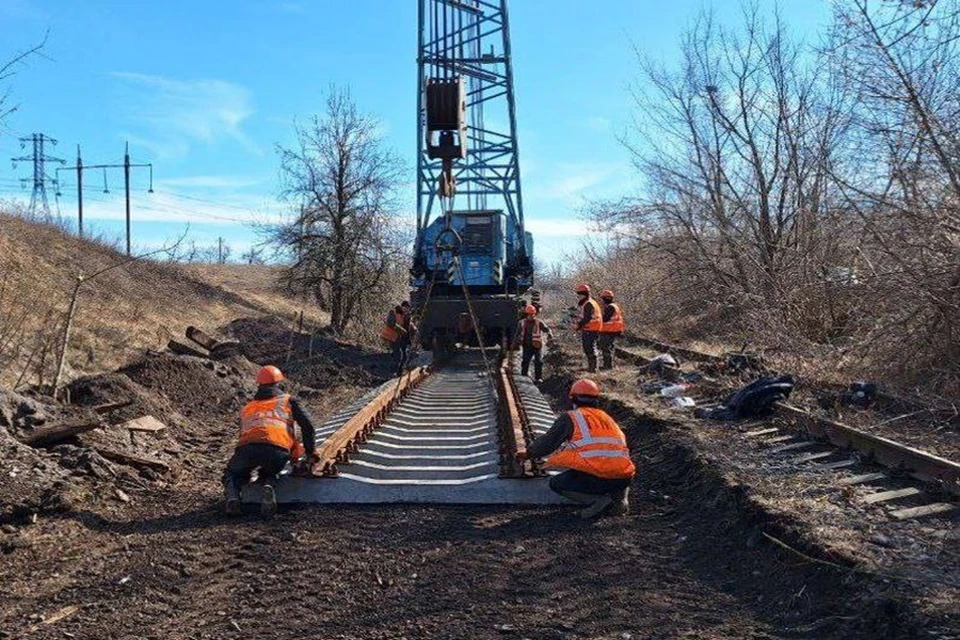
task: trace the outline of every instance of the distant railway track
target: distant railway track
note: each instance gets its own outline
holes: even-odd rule
[[[816,468],[839,473],[838,485],[876,489],[860,497],[867,504],[890,505],[889,516],[900,520],[936,514],[947,514],[960,512],[957,501],[960,496],[960,464],[944,458],[815,414],[808,410],[786,403],[779,403],[777,415],[762,424],[752,423],[751,428],[741,432],[745,439],[756,444],[773,456],[786,457],[796,465],[812,465]],[[663,353],[671,353],[690,362],[717,364],[726,361],[723,357],[649,339],[633,337],[631,341]],[[616,354],[619,358],[640,365],[648,365],[653,359],[629,348],[619,347]],[[664,377],[676,377],[683,371],[678,367],[665,367]],[[866,470],[871,463],[883,467],[884,471]]]

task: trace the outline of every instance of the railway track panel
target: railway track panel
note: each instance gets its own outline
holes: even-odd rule
[[[480,354],[469,352],[456,357],[455,361],[409,385],[403,396],[386,407],[384,399],[391,400],[393,391],[404,383],[395,379],[356,400],[317,429],[317,450],[325,458],[314,469],[314,477],[285,476],[277,486],[278,501],[290,503],[448,503],[459,504],[549,504],[563,501],[548,489],[546,476],[532,473],[522,479],[503,477],[513,454],[501,447],[499,401],[494,382],[487,377]],[[533,434],[547,429],[555,416],[534,383],[518,376],[514,378],[515,400],[522,408]],[[257,500],[256,486],[251,486],[244,499]]]
[[[928,516],[960,513],[957,500],[960,495],[960,464],[940,457],[817,415],[788,403],[779,403],[774,418],[776,426],[769,419],[745,432],[746,438],[760,446],[770,455],[787,459],[797,465],[809,465],[837,475],[836,484],[856,490],[864,503],[884,508],[892,519],[901,520]],[[650,340],[633,338],[637,342],[681,355],[695,362],[719,361],[720,357]],[[650,360],[632,350],[618,349],[618,356],[642,365]],[[867,469],[873,463],[885,468],[883,472]],[[912,487],[911,479],[924,484]],[[667,377],[676,372],[667,371]]]

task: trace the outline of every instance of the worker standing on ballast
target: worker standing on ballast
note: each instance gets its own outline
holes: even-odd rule
[[[602,323],[598,340],[598,344],[602,357],[601,369],[609,370],[614,368],[614,355],[616,338],[623,334],[625,327],[624,317],[620,305],[614,302],[614,293],[609,289],[601,292],[600,297],[603,304],[602,315]]]
[[[599,407],[600,393],[598,385],[592,380],[584,378],[572,384],[569,394],[572,410],[560,415],[548,431],[540,436],[523,452],[518,452],[516,456],[519,461],[546,458],[546,467],[565,468],[563,472],[550,478],[549,485],[554,492],[585,506],[578,514],[584,518],[594,518],[605,513],[609,515],[625,515],[629,509],[629,487],[636,470],[631,458],[624,433],[615,420]]]
[[[409,301],[404,301],[389,312],[386,318],[384,326],[380,334],[387,342],[391,344],[393,361],[396,366],[396,374],[401,376],[407,361],[409,348],[412,342],[412,337],[415,330],[415,326],[412,321],[412,313]]]
[[[514,338],[513,349],[520,347],[522,351],[521,362],[521,375],[529,376],[529,367],[532,359],[534,366],[535,382],[542,383],[542,349],[547,337],[551,335],[549,327],[537,317],[537,308],[529,303],[524,310],[525,318],[520,321]]]
[[[602,311],[599,304],[590,296],[590,287],[586,284],[581,284],[575,289],[578,296],[579,316],[575,325],[575,330],[581,332],[582,347],[587,361],[586,371],[597,372],[597,343],[599,334],[602,327]]]
[[[239,442],[226,468],[223,478],[227,515],[241,514],[241,487],[249,481],[252,472],[258,469],[258,483],[262,486],[261,514],[268,517],[275,513],[277,506],[274,484],[288,462],[297,463],[305,453],[305,462],[316,461],[315,448],[315,428],[309,415],[295,398],[283,392],[279,385],[285,378],[277,367],[270,365],[261,368],[257,375],[258,390],[252,400],[245,405],[240,416]],[[300,426],[301,436],[297,436],[296,425]]]

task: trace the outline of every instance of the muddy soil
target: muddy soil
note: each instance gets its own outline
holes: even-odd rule
[[[188,358],[163,356],[161,360],[139,362],[116,374],[76,385],[74,401],[94,403],[123,389],[169,423],[164,442],[141,446],[171,462],[171,472],[137,479],[118,499],[112,479],[84,476],[85,497],[64,509],[40,511],[35,519],[5,524],[7,538],[15,536],[19,543],[5,548],[0,573],[6,595],[0,602],[0,638],[180,639],[219,638],[886,638],[936,637],[928,624],[878,583],[837,568],[806,562],[759,539],[760,515],[698,458],[669,438],[659,423],[621,406],[612,406],[628,433],[640,472],[633,488],[634,508],[629,516],[590,523],[577,519],[567,507],[333,506],[285,510],[268,523],[251,514],[232,521],[219,514],[219,475],[233,445],[237,408],[250,387],[251,362],[207,364]],[[318,378],[303,395],[318,420],[363,391],[364,385],[339,372],[335,378]],[[294,359],[304,359],[303,336],[244,348],[254,362],[281,361],[292,347]],[[370,375],[361,382],[378,380],[376,358],[388,369],[388,356],[336,346],[330,356]],[[576,365],[563,351],[554,351],[546,388],[559,400]],[[255,324],[233,335],[259,334]]]

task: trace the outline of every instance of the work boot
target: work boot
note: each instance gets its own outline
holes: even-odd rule
[[[262,493],[260,509],[261,515],[265,518],[270,518],[277,512],[277,502],[274,487],[269,484],[264,484],[262,488]]]
[[[593,502],[588,506],[579,512],[580,517],[584,519],[592,519],[601,515],[614,503],[614,499],[608,495],[603,495],[599,496],[594,496]]]
[[[590,494],[571,491],[560,491],[560,495],[572,501],[585,505],[590,505],[596,500],[597,496],[594,494]]]
[[[628,487],[613,495],[614,502],[607,515],[614,516],[621,516],[629,514],[629,502],[628,498],[629,492],[629,487]]]
[[[224,509],[225,514],[232,517],[241,515],[242,513],[241,503],[239,499],[235,498],[231,498],[226,501]]]

